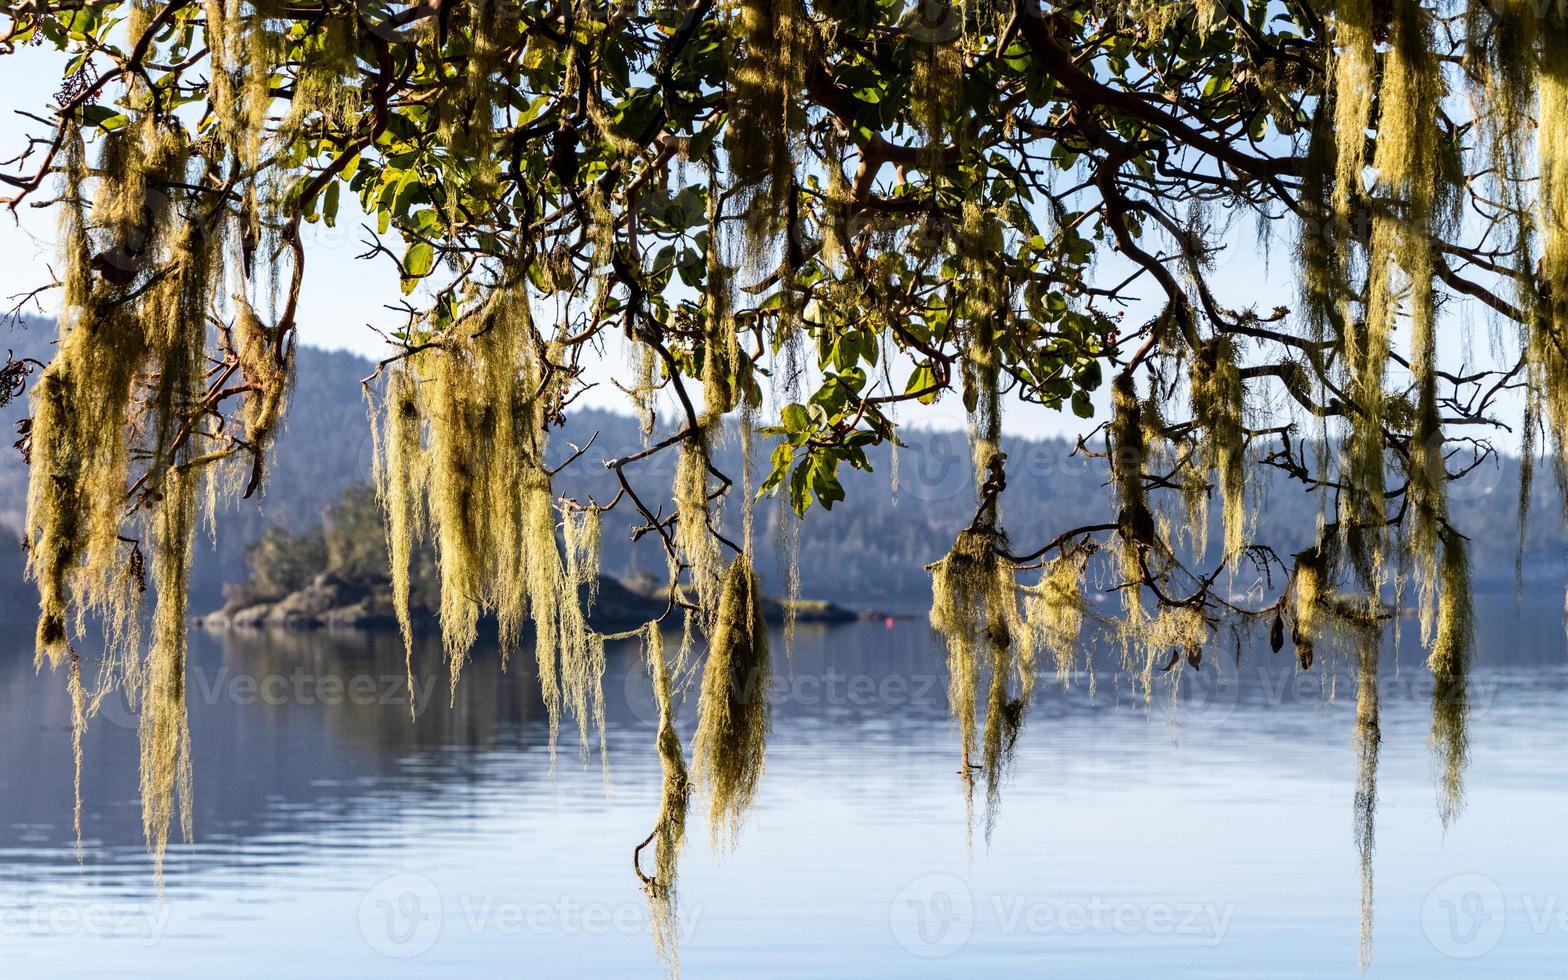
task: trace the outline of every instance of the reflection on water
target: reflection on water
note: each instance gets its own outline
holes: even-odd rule
[[[1065,692],[1045,682],[1020,742],[990,846],[968,854],[954,730],[947,718],[941,657],[920,622],[798,631],[794,661],[776,658],[774,729],[758,805],[734,853],[711,855],[696,804],[681,879],[682,966],[687,977],[795,974],[945,976],[1000,972],[1069,976],[1355,975],[1361,888],[1350,813],[1355,784],[1353,677],[1345,664],[1299,673],[1288,653],[1207,657],[1174,711],[1163,697],[1147,708],[1107,660]],[[358,974],[473,971],[542,975],[658,975],[631,850],[649,828],[660,799],[653,698],[635,646],[612,647],[608,655],[609,782],[565,731],[552,772],[544,713],[527,669],[501,673],[493,653],[478,653],[450,703],[437,648],[426,649],[412,721],[396,638],[293,635],[194,637],[190,681],[197,841],[171,845],[161,902],[140,837],[134,718],[111,702],[86,736],[83,863],[77,864],[71,828],[70,714],[62,677],[35,677],[25,648],[0,656],[0,960],[6,975]],[[1427,748],[1431,684],[1413,648],[1383,667],[1374,976],[1457,975],[1480,966],[1493,975],[1560,975],[1568,956],[1568,837],[1564,836],[1568,670],[1557,609],[1481,611],[1467,811],[1444,837]]]

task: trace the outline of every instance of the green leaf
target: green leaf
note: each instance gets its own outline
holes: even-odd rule
[[[428,234],[436,230],[440,224],[440,217],[433,208],[425,208],[414,212],[410,215],[409,228],[416,234]]]
[[[404,174],[397,185],[392,205],[392,213],[400,219],[405,219],[413,205],[421,200],[428,200],[428,195],[416,172],[410,170]]]
[[[328,186],[324,194],[323,215],[327,227],[335,227],[339,205],[341,185],[339,181],[333,180]]]
[[[411,276],[420,277],[427,275],[432,270],[434,259],[434,249],[428,242],[417,242],[408,251],[404,263],[406,272]]]
[[[721,129],[723,122],[722,118],[716,115],[714,120],[690,138],[687,148],[687,158],[694,162],[701,162],[705,160],[710,152]]]
[[[805,407],[799,404],[793,403],[784,407],[781,413],[781,421],[786,431],[792,435],[805,431],[809,425],[809,419]]]
[[[911,373],[905,388],[905,393],[926,392],[916,399],[922,404],[931,404],[937,400],[940,392],[934,391],[937,380],[929,364],[922,364]]]
[[[789,495],[791,507],[797,515],[804,515],[809,508],[811,501],[811,493],[808,483],[808,472],[810,468],[808,464],[802,464],[795,467],[790,477]]]
[[[409,248],[403,261],[405,277],[402,281],[402,289],[405,294],[411,292],[416,284],[416,280],[429,274],[434,265],[434,249],[428,242],[418,242]]]
[[[82,112],[84,120],[88,125],[95,126],[106,132],[116,130],[128,124],[129,120],[126,115],[110,107],[95,105],[83,106]]]

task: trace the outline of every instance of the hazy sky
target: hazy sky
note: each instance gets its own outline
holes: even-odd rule
[[[354,196],[345,194],[337,228],[306,224],[307,264],[298,322],[301,342],[318,347],[349,350],[368,356],[385,356],[386,346],[368,324],[388,329],[402,322],[403,316],[385,306],[401,299],[396,272],[387,259],[358,261],[366,235]],[[1223,303],[1236,309],[1255,304],[1264,312],[1278,305],[1294,305],[1296,276],[1288,242],[1276,239],[1267,250],[1259,245],[1253,220],[1244,216],[1228,234],[1229,247],[1220,255],[1213,275]],[[48,49],[25,48],[0,60],[0,158],[10,158],[23,149],[27,133],[39,133],[43,125],[14,115],[20,109],[43,115],[58,82],[62,56]],[[16,219],[0,209],[0,298],[22,293],[50,280],[48,268],[54,257],[55,219],[52,209],[23,206]],[[1014,402],[1007,410],[1007,430],[1014,435],[1077,435],[1094,427],[1070,414]],[[623,361],[619,339],[608,344],[605,372],[591,379],[601,383],[579,403],[625,410],[629,407],[607,378]],[[946,428],[962,425],[963,409],[954,397],[930,407],[906,407],[901,420]],[[1444,360],[1462,358],[1471,365],[1490,361],[1487,342],[1470,343],[1471,330],[1443,330]],[[1134,327],[1159,312],[1158,289],[1146,279],[1137,285],[1138,299],[1125,309],[1125,322]],[[1123,262],[1113,254],[1102,259],[1103,278],[1110,282]],[[1450,310],[1451,327],[1454,316],[1473,320],[1473,303]],[[1104,391],[1095,401],[1104,412]],[[1498,444],[1516,444],[1516,440],[1505,436]]]

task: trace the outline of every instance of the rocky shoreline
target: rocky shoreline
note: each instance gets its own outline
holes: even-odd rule
[[[397,630],[389,583],[352,581],[330,573],[317,575],[308,586],[286,595],[268,599],[246,598],[228,603],[222,609],[196,619],[198,624],[209,631],[286,629],[291,630],[339,629],[371,631]],[[602,575],[588,619],[595,629],[610,632],[633,628],[662,614],[668,605],[663,583],[645,575],[624,580]],[[800,600],[795,603],[796,623],[840,624],[877,616],[852,610],[827,601]],[[412,609],[415,630],[428,631],[439,627],[435,611],[421,604]],[[764,616],[769,623],[782,623],[788,610],[783,600],[764,599]]]

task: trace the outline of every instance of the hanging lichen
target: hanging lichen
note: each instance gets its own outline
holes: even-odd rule
[[[568,576],[583,593],[585,606],[591,608],[598,595],[601,524],[600,510],[594,506],[582,507],[568,507],[563,509],[563,541],[566,558]]]
[[[1371,122],[1375,91],[1376,59],[1374,45],[1374,0],[1336,0],[1333,9],[1333,36],[1335,47],[1333,63],[1334,129],[1337,145],[1333,206],[1334,214],[1341,223],[1349,224],[1351,210],[1362,191],[1366,141],[1365,136]]]
[[[1536,142],[1540,174],[1539,217],[1542,244],[1539,271],[1546,306],[1529,326],[1526,352],[1532,413],[1545,422],[1559,460],[1568,446],[1568,346],[1563,339],[1568,328],[1568,43],[1568,23],[1561,13],[1552,13],[1542,23],[1539,87],[1539,122]]]
[[[760,245],[784,228],[795,167],[793,135],[800,123],[802,108],[796,99],[804,84],[811,25],[799,0],[735,0],[730,10],[738,45],[732,57],[729,79],[730,117],[725,136],[728,176],[742,193],[746,232],[753,245]]]
[[[652,346],[644,343],[634,343],[632,353],[632,358],[637,367],[637,374],[633,389],[633,395],[645,449],[648,444],[657,420],[657,401],[659,360],[657,353]]]
[[[824,139],[825,145],[826,187],[821,199],[818,221],[822,242],[820,256],[824,263],[836,267],[844,262],[852,245],[848,224],[853,208],[851,185],[845,174],[846,139],[835,129],[830,129]]]
[[[415,378],[410,367],[398,364],[389,372],[385,386],[380,424],[372,424],[374,458],[373,467],[378,497],[385,517],[393,609],[404,642],[406,675],[411,717],[417,717],[413,664],[413,625],[410,604],[414,547],[422,532],[422,510],[418,503],[424,488],[423,422],[421,418]]]
[[[928,40],[915,38],[909,41],[911,62],[910,85],[910,110],[915,125],[924,138],[923,164],[934,168],[940,165],[942,147],[961,123],[963,103],[964,51],[959,39],[940,34]],[[949,8],[944,16],[963,16]]]
[[[487,401],[480,418],[493,451],[484,459],[487,491],[482,498],[488,535],[487,604],[496,611],[503,664],[508,663],[520,640],[536,587],[552,591],[566,586],[554,581],[530,579],[530,549],[538,549],[542,561],[552,569],[558,562],[554,541],[553,489],[544,461],[547,444],[547,421],[553,410],[549,402],[547,349],[539,342],[526,292],[508,289],[491,296],[474,337],[475,352],[483,359],[483,384]],[[554,651],[549,644],[536,643],[535,655],[548,706],[553,706]]]
[[[170,825],[178,808],[180,826],[187,842],[193,838],[191,803],[192,776],[185,682],[189,561],[195,523],[195,494],[190,473],[171,468],[164,477],[162,500],[157,505],[152,529],[154,542],[153,577],[156,600],[143,684],[135,697],[140,714],[139,734],[141,746],[140,781],[143,827],[160,881]]]
[[[708,525],[710,520],[707,451],[705,443],[700,437],[686,440],[679,451],[675,479],[675,499],[677,515],[675,540],[688,567],[688,577],[693,589],[697,606],[704,621],[710,621],[717,613],[723,577],[719,544]]]
[[[1208,458],[1207,446],[1194,446],[1189,450],[1190,458],[1176,468],[1179,474],[1179,488],[1184,522],[1177,525],[1178,532],[1194,555],[1207,555],[1209,546],[1210,508],[1213,488],[1210,476],[1215,460]],[[1153,439],[1152,433],[1164,427],[1163,419],[1157,417],[1153,399],[1148,399],[1144,405],[1146,439]],[[1246,515],[1244,510],[1240,516],[1245,519]]]
[[[1523,279],[1528,277],[1536,229],[1529,217],[1528,195],[1531,178],[1526,165],[1538,84],[1538,46],[1543,23],[1560,16],[1561,11],[1544,11],[1528,0],[1500,0],[1489,4],[1467,3],[1465,68],[1478,82],[1471,94],[1492,169],[1489,182],[1497,198],[1522,219],[1498,227],[1507,242],[1505,262]],[[1533,289],[1518,290],[1528,306],[1534,306]]]
[[[679,737],[674,727],[674,709],[672,703],[672,676],[681,666],[678,660],[674,667],[667,661],[659,623],[653,622],[643,628],[645,661],[651,676],[655,703],[659,712],[657,742],[662,774],[660,806],[654,830],[638,849],[653,843],[655,851],[653,876],[643,876],[656,948],[672,977],[679,974],[679,954],[677,912],[677,878],[679,855],[685,840],[685,828],[690,792],[690,782]]]
[[[1386,549],[1385,516],[1385,374],[1400,308],[1410,317],[1418,349],[1413,367],[1423,406],[1413,461],[1422,468],[1412,487],[1415,515],[1415,559],[1430,582],[1435,546],[1434,526],[1441,514],[1432,453],[1440,453],[1440,437],[1434,432],[1435,412],[1431,407],[1432,359],[1419,348],[1429,346],[1435,312],[1431,235],[1435,222],[1447,219],[1455,166],[1445,153],[1436,120],[1446,90],[1432,46],[1430,16],[1419,4],[1395,6],[1388,27],[1388,48],[1384,60],[1377,143],[1372,163],[1378,175],[1368,254],[1368,288],[1364,318],[1347,326],[1343,339],[1350,391],[1354,404],[1343,461],[1344,488],[1340,494],[1339,525],[1347,557],[1369,593],[1383,586]],[[1348,146],[1341,145],[1341,181],[1346,180]],[[1344,102],[1354,98],[1341,84],[1335,96]]]
[[[1038,584],[1026,590],[1023,605],[1024,617],[1037,649],[1051,654],[1059,682],[1066,686],[1079,662],[1079,644],[1088,607],[1082,588],[1082,580],[1087,556],[1070,553],[1044,563]]]
[[[73,648],[70,653],[68,689],[67,693],[71,703],[72,724],[73,788],[73,827],[78,863],[82,863],[83,857],[82,832],[82,798],[83,738],[87,724],[88,702],[82,678],[80,659]]]
[[[1120,629],[1125,665],[1134,666],[1133,648],[1147,622],[1142,593],[1143,571],[1146,553],[1156,542],[1155,516],[1149,506],[1144,479],[1144,467],[1147,456],[1143,411],[1131,375],[1120,372],[1112,383],[1112,416],[1107,427],[1112,481],[1117,509],[1117,525],[1119,570],[1127,586],[1122,591],[1122,619]],[[1139,676],[1148,677],[1154,654],[1152,650],[1145,656]]]
[[[1001,424],[1001,410],[998,390],[1000,361],[988,336],[972,341],[967,347],[963,363],[966,407],[968,407],[971,453],[976,492],[983,504],[982,523],[998,524],[1001,516],[996,512],[1001,487],[986,488],[988,481],[1002,479],[999,470],[1005,460],[1000,442]]]
[[[732,836],[755,790],[766,702],[736,706],[733,676],[767,665],[751,563],[757,379],[771,375],[778,403],[809,408],[788,475],[862,462],[843,450],[896,441],[900,370],[961,390],[970,426],[977,511],[935,568],[932,624],[942,636],[962,733],[966,794],[984,773],[988,824],[1034,682],[1033,651],[1049,649],[1059,678],[1078,670],[1090,568],[1121,596],[1124,662],[1147,697],[1160,666],[1196,669],[1216,632],[1270,616],[1270,645],[1282,650],[1288,624],[1303,669],[1347,637],[1356,646],[1358,694],[1358,839],[1366,872],[1367,929],[1384,598],[1400,606],[1409,582],[1436,679],[1431,734],[1446,825],[1461,805],[1472,642],[1465,544],[1445,489],[1485,442],[1449,436],[1499,422],[1493,395],[1523,390],[1520,542],[1540,424],[1568,490],[1568,25],[1558,4],[1336,2],[1263,6],[1214,0],[1088,4],[1041,17],[984,0],[917,10],[835,1],[729,0],[687,11],[577,6],[524,24],[505,4],[387,12],[335,1],[288,8],[249,0],[130,1],[112,22],[113,45],[95,23],[101,14],[25,4],[0,50],[42,41],[77,48],[57,105],[56,137],[5,165],[11,209],[59,175],[61,226],[59,350],[37,379],[23,449],[33,454],[26,519],[29,569],[40,593],[38,663],[68,668],[79,775],[81,727],[116,687],[141,706],[145,820],[149,846],[161,857],[175,809],[187,803],[183,611],[194,488],[264,491],[267,448],[282,427],[308,224],[334,221],[345,190],[402,239],[407,328],[395,332],[375,429],[378,488],[411,689],[414,542],[430,539],[440,580],[439,623],[454,685],[489,617],[497,622],[502,660],[523,649],[531,625],[553,752],[561,717],[603,750],[603,642],[586,624],[596,594],[601,513],[636,510],[633,535],[665,549],[678,667],[667,671],[657,626],[648,627],[666,782],[655,880],[672,885],[685,812],[685,766],[669,719],[674,674],[700,633],[714,644],[698,755],[714,795],[716,834]],[[1103,368],[1111,383],[1108,449],[1113,512],[1021,559],[1004,531],[1002,396],[1086,414]],[[591,355],[617,325],[631,339],[644,445],[611,467],[623,485],[613,500],[559,497],[546,437],[590,383]],[[1222,214],[1296,215],[1304,311],[1233,310],[1219,296],[1211,259],[1231,245]],[[1322,500],[1312,545],[1283,562],[1247,526],[1247,480],[1255,463],[1287,473]],[[1439,317],[1454,297],[1521,325],[1522,371],[1439,368]],[[619,465],[677,453],[673,507],[637,494]],[[110,641],[91,695],[72,641],[101,618]],[[1165,311],[1138,327],[1105,312],[1151,284]],[[799,521],[781,520],[788,617],[799,591]],[[1093,275],[1093,255],[1112,245],[1137,275],[1118,284]],[[1225,530],[1220,567],[1208,563],[1211,500],[1217,490]],[[141,649],[144,558],[151,555],[152,645]],[[732,415],[745,461],[739,481],[723,472]],[[706,228],[686,166],[706,169]],[[553,328],[534,322],[538,294],[555,305]],[[670,432],[655,417],[662,398],[681,413]],[[1185,389],[1191,424],[1170,412]]]
[[[1330,583],[1323,548],[1321,544],[1297,555],[1291,579],[1291,588],[1294,598],[1292,635],[1299,661],[1303,669],[1309,669],[1314,661],[1314,646],[1323,637],[1329,602]]]
[[[1356,638],[1358,672],[1356,692],[1355,742],[1358,759],[1358,772],[1354,800],[1354,835],[1361,866],[1361,904],[1360,962],[1363,970],[1370,964],[1373,933],[1373,858],[1375,847],[1375,821],[1377,801],[1377,772],[1381,740],[1378,677],[1379,642],[1375,632],[1365,631]]]
[[[1195,417],[1204,433],[1203,452],[1206,466],[1218,476],[1224,526],[1224,556],[1233,562],[1243,547],[1246,537],[1245,483],[1246,475],[1243,388],[1236,362],[1236,352],[1232,340],[1223,336],[1206,343],[1196,354],[1191,370],[1191,398]]]
[[[480,617],[487,612],[496,616],[503,664],[520,644],[525,624],[532,622],[534,656],[554,753],[563,710],[576,721],[581,748],[586,755],[595,736],[603,761],[605,738],[603,695],[604,639],[589,627],[585,607],[595,596],[598,578],[599,518],[596,508],[566,514],[564,544],[557,539],[557,513],[550,472],[545,466],[546,422],[554,413],[545,376],[551,370],[550,349],[540,344],[524,294],[505,288],[494,293],[460,324],[460,340],[411,355],[388,379],[377,446],[379,491],[387,516],[389,555],[400,624],[406,623],[412,542],[426,523],[435,546],[440,583],[439,616],[454,690],[477,636]],[[421,446],[421,427],[430,435]]]
[[[203,151],[157,113],[147,112],[103,138],[96,166],[89,166],[85,146],[75,137],[64,145],[62,247],[64,299],[59,350],[34,390],[29,433],[32,466],[26,522],[29,573],[40,586],[39,663],[69,664],[78,772],[82,729],[102,701],[118,688],[139,712],[143,828],[159,879],[171,822],[178,810],[185,835],[190,837],[190,752],[185,710],[186,603],[197,484],[241,448],[252,446],[257,476],[266,441],[264,418],[243,411],[249,438],[228,437],[203,427],[201,417],[223,390],[204,396],[208,317],[221,276],[226,240],[224,222],[198,207],[189,183]],[[106,642],[97,687],[89,699],[71,643],[91,618],[103,623]],[[149,649],[140,649],[144,545],[151,554],[153,614]],[[273,374],[279,398],[287,383],[282,374]],[[230,371],[245,371],[242,359],[224,362]]]
[[[109,225],[101,209],[88,218],[85,151],[78,137],[67,145],[66,185],[61,234],[66,270],[60,349],[33,391],[31,427],[32,457],[27,513],[28,568],[41,593],[35,657],[57,668],[67,655],[70,610],[103,615],[112,638],[134,647],[136,594],[123,574],[125,549],[119,538],[130,471],[128,417],[146,347],[140,324],[126,304],[113,302],[121,290],[91,271],[93,247],[88,223]],[[128,254],[132,240],[145,250],[147,230],[116,221],[109,251]],[[106,142],[105,156],[127,154],[128,133]],[[127,169],[124,182],[141,182],[140,169]]]
[[[358,90],[359,73],[354,70],[360,20],[351,6],[326,4],[313,29],[295,40],[302,57],[294,71],[294,86],[289,102],[289,111],[280,127],[282,134],[301,132],[313,123],[339,128],[349,123],[360,102]],[[265,27],[259,25],[255,30],[264,31]]]
[[[1428,661],[1433,677],[1431,744],[1438,773],[1440,816],[1445,829],[1463,808],[1463,777],[1468,757],[1468,674],[1474,639],[1469,566],[1465,542],[1456,532],[1448,531],[1442,535],[1441,595],[1437,615],[1437,625]]]
[[[481,196],[497,193],[500,175],[499,161],[493,145],[501,91],[493,79],[518,29],[517,7],[500,3],[465,4],[455,9],[449,28],[451,36],[466,42],[468,49],[460,59],[460,82],[436,106],[438,139],[449,148],[449,157],[470,171],[472,193]],[[447,200],[447,219],[454,223],[463,219],[459,200],[454,197]]]
[[[243,380],[248,389],[240,413],[253,462],[251,469],[253,475],[247,484],[247,494],[260,488],[264,471],[263,463],[280,427],[293,374],[294,346],[290,343],[280,352],[275,341],[274,332],[262,324],[248,301],[241,297],[235,297],[234,343]]]
[[[1129,549],[1152,543],[1154,520],[1148,504],[1143,475],[1143,467],[1146,454],[1142,410],[1131,375],[1119,374],[1112,385],[1112,417],[1108,429],[1112,474],[1119,508],[1118,527],[1124,545]]]
[[[211,120],[221,140],[229,147],[240,167],[246,171],[255,171],[259,162],[265,135],[264,129],[270,98],[271,66],[277,61],[278,39],[264,27],[260,11],[246,12],[242,0],[204,0],[206,41],[211,60],[211,78],[207,92],[212,106]],[[248,217],[253,220],[258,216],[248,207]]]
[[[971,525],[959,533],[949,554],[929,567],[932,577],[931,626],[945,645],[949,677],[948,706],[959,727],[966,806],[972,810],[973,778],[977,770],[985,780],[986,800],[984,831],[989,840],[998,808],[1001,781],[1020,732],[1035,685],[1034,630],[1027,628],[1019,611],[1016,579],[1001,521],[999,500],[1006,487],[1006,457],[1001,445],[1000,363],[997,347],[998,324],[988,288],[977,284],[963,302],[965,338],[962,377],[978,509]],[[993,224],[981,209],[966,206],[963,238],[970,243],[967,274],[983,282]],[[1042,629],[1059,641],[1065,624],[1061,612],[1044,608],[1063,596],[1041,592]],[[981,679],[989,669],[984,722],[977,734],[977,704]]]
[[[578,734],[584,755],[589,749],[589,725],[597,732],[600,754],[603,761],[605,732],[602,681],[604,669],[604,640],[588,627],[576,580],[565,567],[556,541],[553,503],[547,483],[528,488],[524,521],[526,538],[524,552],[529,613],[535,628],[535,653],[540,677],[545,690],[547,707],[556,696],[578,722]],[[557,711],[552,709],[551,728],[555,732]]]
[[[976,702],[980,668],[977,649],[979,627],[976,597],[1001,603],[1011,600],[1011,581],[1007,582],[1001,596],[995,595],[998,586],[992,534],[965,531],[960,534],[952,550],[931,568],[933,600],[930,617],[932,627],[942,638],[946,648],[949,677],[948,698],[950,709],[959,727],[963,764],[968,770],[975,755]]]
[[[491,499],[483,482],[485,461],[496,455],[497,447],[491,446],[480,425],[487,420],[493,428],[494,408],[478,401],[483,389],[470,353],[428,351],[413,362],[426,376],[420,392],[426,405],[429,430],[428,497],[430,535],[435,545],[440,584],[439,617],[445,650],[454,686],[476,638],[484,585],[482,550],[487,537],[484,525]],[[503,623],[503,640],[508,635]]]
[[[1032,694],[1034,675],[1032,632],[1025,628],[1019,613],[1013,567],[998,554],[1006,549],[1006,537],[994,528],[969,528],[959,534],[950,553],[931,566],[933,599],[929,622],[946,647],[949,709],[959,728],[966,803],[977,769],[987,783],[986,831],[993,824],[1001,778],[1020,730]],[[976,733],[980,681],[986,668],[990,671],[984,727]]]
[[[1407,453],[1407,498],[1409,506],[1409,552],[1415,566],[1419,599],[1422,640],[1431,640],[1433,609],[1438,582],[1437,561],[1438,537],[1448,518],[1446,495],[1448,478],[1441,418],[1437,401],[1436,312],[1432,307],[1430,249],[1423,249],[1425,270],[1412,271],[1412,277],[1425,273],[1428,285],[1413,285],[1411,292],[1412,350],[1411,369],[1416,389],[1415,417]]]
[[[765,744],[770,725],[771,663],[759,584],[749,556],[741,554],[731,564],[723,582],[715,623],[709,637],[707,661],[703,671],[698,708],[698,726],[693,743],[692,780],[710,796],[710,831],[715,844],[733,843],[753,802],[764,766]]]

